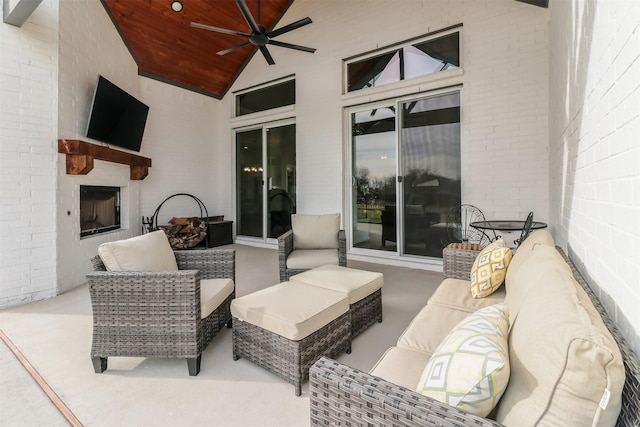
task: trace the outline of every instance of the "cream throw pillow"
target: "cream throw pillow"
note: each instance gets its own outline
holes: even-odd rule
[[[294,249],[338,249],[339,245],[338,239],[338,235],[340,227],[340,213],[334,214],[315,215],[295,214],[291,216],[292,229],[294,237]]]
[[[491,294],[495,291],[504,283],[508,266],[513,256],[511,250],[506,245],[503,239],[500,238],[483,249],[477,257],[472,266],[470,277],[471,283],[471,293],[474,298],[482,298]]]
[[[508,343],[508,330],[509,324],[506,304],[504,302],[478,310],[460,322],[447,336],[436,349],[426,366],[417,387],[417,392],[472,414],[485,417],[493,410],[507,387],[510,373]]]
[[[164,231],[160,230],[128,239],[104,243],[99,246],[98,253],[101,259],[108,271],[173,271],[178,270],[176,259],[167,237]]]

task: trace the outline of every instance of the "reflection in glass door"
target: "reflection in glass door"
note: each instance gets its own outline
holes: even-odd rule
[[[381,250],[406,255],[441,257],[446,235],[446,215],[450,209],[460,204],[461,196],[460,127],[460,95],[458,91],[445,94],[393,102],[350,114],[351,134],[352,188],[351,192],[352,244],[354,248]]]
[[[237,211],[236,230],[238,235],[257,237],[263,237],[263,159],[262,128],[236,132],[236,177]]]
[[[295,212],[296,191],[295,146],[295,123],[283,126],[267,128],[267,156],[269,160],[267,168],[268,185],[267,218],[267,236],[275,239],[291,228],[291,214]]]
[[[395,109],[393,104],[351,114],[352,134],[352,235],[353,247],[393,251],[397,251],[396,238],[396,126]]]
[[[460,204],[461,197],[460,126],[460,93],[456,92],[447,94],[403,102],[400,103],[401,119],[400,143],[403,211],[403,253],[423,256],[442,257],[443,243],[446,239],[446,215],[450,209]]]
[[[260,238],[276,238],[291,228],[291,214],[295,212],[296,191],[295,124],[285,124],[265,125],[258,128],[236,132],[236,161],[237,235]]]

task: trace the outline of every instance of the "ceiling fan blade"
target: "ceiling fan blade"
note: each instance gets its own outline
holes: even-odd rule
[[[268,38],[272,38],[296,29],[309,24],[313,22],[311,19],[307,17],[285,26],[279,29],[267,33]]]
[[[245,0],[235,0],[238,6],[246,21],[254,33],[261,33],[260,28],[254,19],[246,4]]]
[[[287,48],[294,49],[306,52],[313,53],[317,50],[316,49],[298,45],[282,42],[274,40],[269,40],[269,44],[270,44],[281,47]]]
[[[273,65],[276,63],[275,62],[269,52],[265,46],[259,46],[259,48],[269,65]]]
[[[243,42],[221,51],[217,52],[217,54],[221,56],[231,52],[235,50],[250,44],[249,40],[245,42]]]
[[[221,33],[239,36],[244,37],[250,37],[251,35],[249,34],[231,30],[226,29],[208,25],[202,24],[195,22],[191,22],[191,26],[194,27],[208,30]]]

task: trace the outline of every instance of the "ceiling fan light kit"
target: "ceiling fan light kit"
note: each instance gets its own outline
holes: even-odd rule
[[[183,4],[179,1],[172,1],[171,4],[171,9],[175,12],[181,12],[183,9]]]
[[[224,55],[235,50],[251,44],[256,45],[263,55],[269,65],[274,65],[275,63],[266,46],[271,45],[312,53],[317,49],[273,40],[273,38],[312,23],[311,19],[307,17],[285,26],[279,29],[268,32],[260,23],[260,1],[258,0],[258,22],[254,19],[246,4],[245,0],[236,0],[237,5],[250,28],[251,33],[245,33],[203,24],[195,22],[191,22],[191,26],[211,31],[243,37],[248,40],[216,53],[219,55]]]

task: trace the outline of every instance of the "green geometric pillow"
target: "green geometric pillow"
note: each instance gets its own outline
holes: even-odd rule
[[[461,321],[440,344],[425,367],[416,391],[421,394],[428,396],[469,413],[485,417],[489,414],[498,402],[505,390],[509,380],[510,371],[507,336],[509,323],[506,303],[500,303],[479,310]]]
[[[503,284],[506,276],[507,268],[512,258],[512,251],[506,245],[502,238],[500,238],[489,245],[480,252],[473,264],[470,275],[471,285],[471,291],[473,298],[482,298],[490,295]]]

